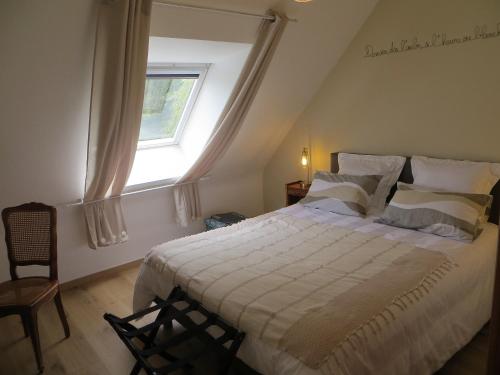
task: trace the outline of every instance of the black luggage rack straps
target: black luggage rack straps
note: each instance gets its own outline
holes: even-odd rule
[[[118,317],[108,313],[104,314],[104,319],[109,323],[137,361],[130,374],[137,375],[143,368],[148,375],[160,375],[167,374],[180,369],[193,370],[193,361],[210,351],[218,351],[223,353],[225,358],[218,374],[227,374],[246,333],[239,331],[226,322],[218,315],[209,311],[197,301],[189,297],[178,285],[172,291],[166,300],[155,298],[153,306],[123,318]],[[189,353],[181,358],[169,353],[167,350],[192,339],[196,339],[202,342],[203,346]],[[173,319],[186,329],[182,333],[175,334],[160,341],[155,341],[158,332],[161,327],[172,327]],[[138,328],[130,322],[155,312],[159,311],[154,321]],[[169,363],[158,367],[153,365],[149,359],[154,356],[160,356]],[[219,328],[223,333],[217,337],[213,336],[206,330],[214,326]],[[200,314],[204,319],[201,323],[197,323],[188,315],[194,312]],[[174,305],[181,303],[188,304],[180,308]]]

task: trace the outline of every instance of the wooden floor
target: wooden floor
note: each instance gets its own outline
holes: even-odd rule
[[[63,292],[63,301],[71,329],[71,337],[65,341],[62,327],[53,304],[45,305],[39,313],[40,336],[45,365],[45,374],[54,375],[64,374],[81,375],[124,375],[129,373],[134,361],[124,346],[101,316],[107,311],[119,316],[130,315],[134,281],[138,270],[136,266],[127,270],[120,271],[115,275],[79,286]],[[19,375],[28,375],[37,373],[33,352],[29,338],[25,340],[20,320],[16,315],[0,319],[0,374]],[[487,352],[487,334],[482,332],[463,350],[450,360],[446,366],[440,371],[438,375],[478,375],[485,374],[485,368]],[[202,369],[197,373],[208,374],[212,372],[207,369],[210,364],[201,364]],[[237,365],[231,373],[235,374],[249,373]]]

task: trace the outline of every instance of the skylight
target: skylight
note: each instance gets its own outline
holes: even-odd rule
[[[142,118],[138,146],[133,165],[127,184],[126,191],[133,191],[171,183],[184,174],[196,159],[208,140],[232,92],[251,49],[252,44],[160,37],[150,37],[148,56],[148,62]]]
[[[185,125],[189,117],[203,80],[207,67],[160,67],[149,67],[146,80],[139,141],[139,148],[158,147],[178,143]]]

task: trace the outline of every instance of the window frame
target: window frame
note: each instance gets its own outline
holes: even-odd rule
[[[177,145],[179,144],[184,130],[188,122],[209,68],[211,64],[179,64],[157,63],[148,63],[146,77],[156,75],[160,76],[191,75],[198,75],[197,80],[189,96],[175,132],[174,137],[150,140],[138,141],[137,150],[147,149]]]

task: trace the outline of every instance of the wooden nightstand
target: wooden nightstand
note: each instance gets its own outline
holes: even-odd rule
[[[307,193],[311,184],[306,184],[302,181],[297,181],[286,184],[286,205],[288,206],[296,203],[306,196]]]

